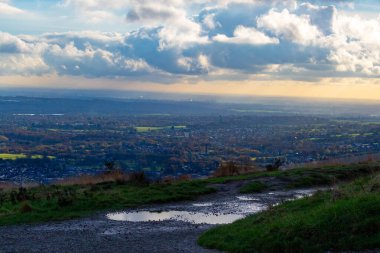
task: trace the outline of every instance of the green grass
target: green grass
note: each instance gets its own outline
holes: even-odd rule
[[[6,199],[0,202],[0,225],[6,225],[68,219],[88,215],[97,211],[110,210],[119,210],[124,208],[140,206],[144,204],[168,202],[191,199],[199,195],[214,192],[215,189],[207,187],[206,184],[200,181],[190,181],[170,184],[153,184],[144,186],[140,185],[109,183],[100,184],[91,186],[49,186],[33,188],[28,190],[28,201],[20,201],[12,202],[10,192],[5,193],[0,191],[0,199]],[[31,212],[25,212],[25,205],[31,207]]]
[[[258,193],[262,192],[268,188],[269,187],[265,184],[261,182],[251,182],[253,183],[249,183],[240,188],[239,192],[244,194],[248,193]]]
[[[257,172],[233,176],[229,176],[217,177],[210,178],[205,180],[206,181],[209,183],[214,184],[223,184],[228,183],[234,181],[248,180],[257,178],[262,177],[266,177],[277,176],[281,175],[282,172],[278,171],[269,172],[259,171]]]
[[[282,173],[277,177],[289,182],[287,188],[298,188],[328,185],[332,185],[342,181],[354,180],[353,179],[380,171],[380,165],[377,163],[371,163],[369,164],[346,165],[334,166],[329,166],[318,168],[314,168],[289,170]]]
[[[139,127],[135,127],[136,131],[140,133],[153,131],[164,130],[170,129],[173,127],[171,126],[154,127],[144,126],[137,126]],[[174,129],[184,129],[187,127],[185,126],[177,125],[179,126],[174,126]]]
[[[380,249],[380,180],[378,175],[377,178],[365,178],[343,186],[336,190],[328,192],[320,192],[311,197],[294,201],[287,202],[281,205],[271,208],[267,211],[251,216],[228,225],[219,226],[204,233],[199,239],[199,244],[205,247],[228,252],[290,252],[294,253],[301,252],[317,252]]]

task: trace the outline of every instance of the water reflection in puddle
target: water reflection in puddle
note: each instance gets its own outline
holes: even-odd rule
[[[199,207],[209,207],[213,205],[212,203],[195,203],[191,205],[194,205],[192,206]]]
[[[258,201],[261,200],[257,198],[253,198],[245,196],[237,196],[238,199],[244,201]]]
[[[298,199],[307,197],[312,196],[315,192],[315,190],[299,190],[295,192],[297,194],[295,194],[293,199]]]
[[[187,222],[195,224],[226,224],[231,223],[246,216],[239,214],[231,214],[209,213],[194,212],[180,211],[167,211],[159,212],[141,211],[139,212],[127,212],[111,213],[107,214],[107,218],[111,220],[120,221],[140,222],[157,221],[174,220]]]

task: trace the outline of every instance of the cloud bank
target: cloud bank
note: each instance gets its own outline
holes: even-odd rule
[[[20,75],[29,76],[50,75],[116,78],[169,83],[185,79],[226,80],[237,80],[257,78],[276,79],[288,79],[314,81],[327,77],[360,77],[371,78],[380,77],[380,18],[364,18],[341,10],[343,1],[329,1],[330,5],[324,5],[325,1],[298,2],[293,0],[283,1],[238,0],[196,1],[168,0],[131,0],[127,1],[107,0],[66,0],[59,3],[60,8],[70,8],[90,22],[107,22],[111,19],[122,18],[128,24],[138,27],[126,33],[89,31],[57,33],[47,33],[39,35],[15,35],[5,32],[0,32],[0,75]],[[14,15],[24,11],[15,7],[8,1],[0,0],[0,15]]]
[[[3,16],[9,15],[22,14],[24,11],[11,5],[9,2],[9,0],[0,0],[0,15],[5,15]]]

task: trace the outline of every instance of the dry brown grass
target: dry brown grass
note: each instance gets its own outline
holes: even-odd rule
[[[176,176],[166,176],[162,178],[159,182],[161,184],[170,184],[178,182],[182,182],[191,181],[192,178],[191,175],[185,174],[175,177]]]
[[[357,156],[353,156],[341,158],[331,159],[320,161],[315,161],[307,163],[294,164],[286,166],[286,169],[307,168],[311,168],[310,169],[323,167],[330,166],[337,166],[346,165],[359,164],[375,162],[380,161],[380,153],[375,153],[377,154],[369,154]]]
[[[192,179],[191,175],[185,174],[184,175],[180,175],[177,179],[177,180],[182,182],[185,181],[190,181]]]
[[[58,185],[64,186],[71,185],[90,185],[108,182],[116,182],[120,183],[129,181],[130,180],[130,176],[119,170],[115,170],[113,171],[105,172],[101,174],[97,175],[82,175],[74,177],[63,179],[56,182],[53,184]]]
[[[216,169],[213,175],[215,177],[219,177],[232,176],[246,174],[251,173],[256,171],[256,168],[252,165],[238,165],[237,163],[230,161],[231,162],[222,163],[217,170]]]
[[[12,190],[20,188],[20,184],[17,184],[13,182],[0,182],[0,189],[3,190]],[[33,182],[22,183],[22,187],[27,189],[36,187],[40,186],[40,184]]]
[[[9,182],[0,182],[0,189],[7,190],[9,190],[14,189],[20,187],[17,184]]]

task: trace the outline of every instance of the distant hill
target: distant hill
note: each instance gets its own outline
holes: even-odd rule
[[[143,100],[134,99],[128,100],[104,99],[95,99],[53,98],[42,98],[20,97],[4,97],[0,99],[0,113],[7,114],[85,114],[92,115],[97,114],[101,115],[104,114],[108,115],[129,114],[135,115],[142,114],[203,114],[224,113],[228,112],[228,108],[222,104],[203,102],[177,101]]]
[[[230,101],[219,98],[219,100],[207,99],[201,97],[197,100],[185,99],[181,96],[180,99],[171,99],[167,98],[163,99],[129,98],[115,98],[108,96],[104,97],[78,96],[38,97],[30,96],[0,96],[0,114],[73,114],[96,115],[124,115],[159,114],[182,115],[223,115],[230,114],[245,115],[249,114],[270,115],[281,115],[285,114],[294,115],[298,114],[353,117],[360,116],[380,118],[379,110],[380,104],[374,103],[365,103],[342,101],[332,101],[276,98],[251,98],[249,103],[246,97],[239,100]]]

